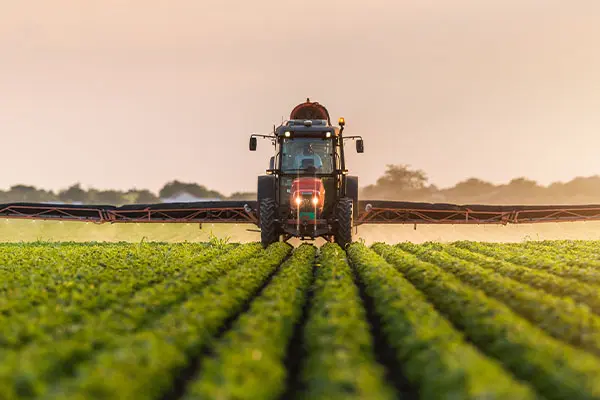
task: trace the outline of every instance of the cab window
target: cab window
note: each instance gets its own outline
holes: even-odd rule
[[[295,138],[286,138],[282,140],[281,149],[281,168],[283,173],[316,173],[329,174],[334,171],[334,159],[333,155],[334,149],[333,143],[331,139]]]

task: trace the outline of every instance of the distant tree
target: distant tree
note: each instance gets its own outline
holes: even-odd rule
[[[376,181],[376,185],[380,187],[388,187],[403,190],[416,190],[425,188],[428,180],[427,176],[423,170],[413,170],[407,165],[387,165],[387,169],[382,177],[381,177]]]
[[[48,202],[54,200],[56,200],[56,196],[51,192],[38,189],[34,186],[22,185],[13,185],[9,191],[5,193],[6,200],[10,202]]]
[[[226,197],[217,191],[209,190],[205,186],[194,183],[186,183],[175,180],[166,184],[159,192],[159,197],[162,199],[170,197],[182,192],[185,192],[197,197],[202,198],[222,198]]]
[[[437,190],[435,187],[427,185],[428,178],[424,171],[411,169],[409,165],[387,165],[387,169],[382,177],[378,178],[375,184],[367,186],[363,189],[362,193],[365,198],[369,198],[406,200],[418,198],[430,198],[431,194]]]
[[[571,193],[578,193],[597,196],[600,196],[600,176],[596,176],[584,177],[577,177],[567,183],[563,185],[564,190]]]
[[[536,181],[528,179],[524,177],[519,177],[511,180],[507,185],[503,185],[496,193],[497,198],[496,202],[534,204],[543,202],[547,191],[543,186],[539,185]]]
[[[547,194],[547,198],[546,203],[593,203],[600,202],[600,176],[583,177],[577,177],[566,183],[556,182],[549,185],[546,190]]]
[[[118,191],[114,190],[104,190],[100,191],[96,191],[94,194],[94,202],[102,204],[117,205],[122,204],[126,202],[124,199],[123,192]]]
[[[86,191],[82,189],[80,183],[76,183],[67,189],[59,192],[58,196],[61,201],[69,203],[76,202],[81,202],[85,203],[87,200],[87,195]]]
[[[510,181],[508,185],[508,186],[516,189],[525,190],[538,188],[542,188],[541,187],[536,181],[528,179],[524,177],[518,177],[520,178],[515,178]]]
[[[144,189],[145,190],[131,190],[127,193],[134,196],[134,198],[133,202],[137,203],[146,204],[157,203],[161,200],[155,194],[148,190]]]
[[[460,182],[454,186],[440,191],[446,202],[455,202],[459,203],[470,202],[476,202],[493,194],[497,187],[493,184],[476,178],[470,178],[461,182]]]
[[[475,178],[471,178],[464,181],[460,182],[450,189],[459,192],[464,195],[477,195],[483,192],[493,190],[496,186],[490,182],[486,182],[480,179]]]

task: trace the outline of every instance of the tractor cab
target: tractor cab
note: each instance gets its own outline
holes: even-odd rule
[[[271,159],[267,175],[259,176],[258,183],[259,224],[261,229],[261,238],[264,246],[282,239],[286,240],[293,236],[303,239],[314,239],[321,236],[328,240],[334,240],[343,246],[351,242],[352,223],[358,204],[358,182],[357,177],[348,176],[344,160],[344,139],[357,139],[357,151],[363,152],[362,138],[356,136],[344,137],[343,133],[345,122],[341,117],[337,127],[331,125],[328,111],[320,103],[306,101],[294,108],[288,120],[275,129],[272,136],[252,135],[250,141],[250,150],[256,150],[257,137],[270,138],[275,148],[275,154]]]

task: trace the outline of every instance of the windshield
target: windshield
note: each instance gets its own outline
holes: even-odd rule
[[[331,139],[299,138],[282,139],[281,152],[282,164],[281,168],[283,173],[317,173],[328,174],[334,171],[333,155],[334,149],[333,143]]]

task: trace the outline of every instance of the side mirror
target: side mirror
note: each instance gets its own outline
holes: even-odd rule
[[[273,155],[270,159],[269,165],[269,169],[272,170],[276,169],[275,168],[275,158]]]
[[[364,151],[364,144],[362,139],[358,139],[356,142],[356,149],[357,153],[363,153]]]
[[[251,151],[255,151],[257,147],[257,138],[255,137],[251,137],[250,139],[249,146],[249,150]]]

